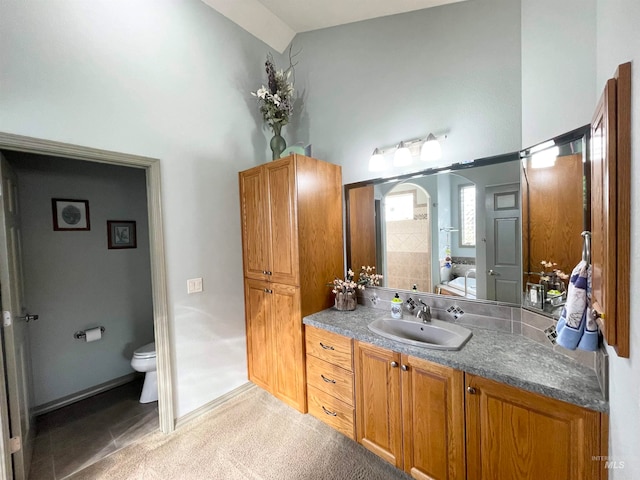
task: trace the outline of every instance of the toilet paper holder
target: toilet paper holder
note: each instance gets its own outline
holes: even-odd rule
[[[73,335],[75,339],[84,339],[86,336],[86,332],[84,331],[78,331],[73,334]],[[100,327],[101,333],[104,333],[105,331],[105,327],[101,326]]]

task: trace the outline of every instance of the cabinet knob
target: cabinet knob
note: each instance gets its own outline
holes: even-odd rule
[[[474,387],[470,386],[467,387],[467,392],[470,394],[476,394],[476,389]]]
[[[266,271],[266,275],[272,275],[272,272],[270,271]]]
[[[401,370],[404,371],[408,371],[409,369],[408,365],[402,364],[401,366]]]
[[[390,365],[392,368],[396,368],[398,367],[398,363],[394,361],[393,360],[390,364]]]

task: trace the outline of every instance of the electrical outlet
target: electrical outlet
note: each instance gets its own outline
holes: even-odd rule
[[[187,280],[187,292],[188,294],[199,293],[203,291],[203,279],[201,278],[193,278],[195,279],[191,279]]]

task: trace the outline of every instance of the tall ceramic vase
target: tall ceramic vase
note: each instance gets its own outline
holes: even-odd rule
[[[272,160],[276,160],[280,158],[281,153],[286,149],[286,142],[284,138],[280,135],[282,126],[280,123],[273,123],[272,127],[274,134],[270,142],[270,147],[272,151]]]

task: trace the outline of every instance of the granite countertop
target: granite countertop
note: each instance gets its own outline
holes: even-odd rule
[[[458,351],[436,350],[413,346],[385,338],[370,331],[367,326],[372,321],[379,318],[389,318],[388,311],[358,305],[357,310],[345,312],[332,308],[304,317],[303,323],[398,352],[407,354],[530,391],[600,412],[608,412],[608,403],[604,398],[594,371],[551,349],[520,335],[463,325],[474,333],[471,339]]]

